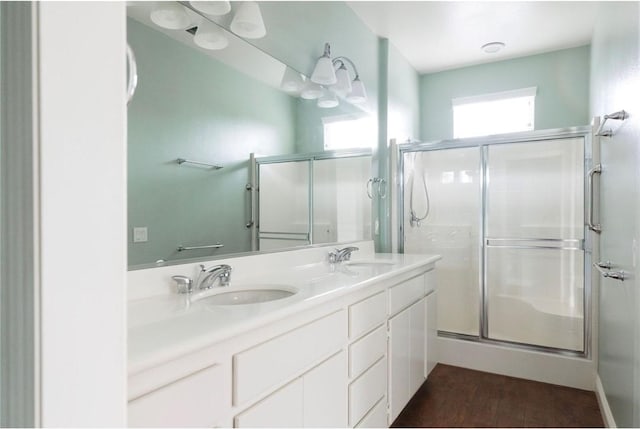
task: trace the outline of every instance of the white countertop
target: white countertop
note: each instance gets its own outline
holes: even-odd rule
[[[128,301],[128,372],[130,376],[145,370],[212,345],[293,314],[401,274],[433,263],[441,258],[437,255],[377,254],[359,256],[354,254],[352,261],[388,261],[394,264],[372,265],[347,265],[343,263],[332,267],[325,261],[257,274],[253,277],[245,275],[237,282],[232,279],[230,287],[224,287],[225,292],[240,289],[286,286],[296,288],[299,292],[289,297],[269,302],[243,305],[213,306],[203,299],[190,302],[187,295],[170,294]],[[223,292],[218,288],[214,288],[205,295]]]

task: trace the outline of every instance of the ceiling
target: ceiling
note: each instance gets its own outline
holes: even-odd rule
[[[420,73],[429,73],[483,63],[503,60],[589,44],[592,36],[598,2],[558,1],[489,2],[483,1],[351,1],[347,3],[371,30],[378,36],[387,38],[413,66]],[[481,50],[482,45],[495,41],[505,43],[506,47],[498,53],[488,54]]]

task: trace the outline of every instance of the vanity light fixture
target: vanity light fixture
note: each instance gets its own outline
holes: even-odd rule
[[[230,26],[231,31],[240,36],[251,39],[256,39],[264,37],[266,34],[266,30],[259,5],[254,1],[243,1],[240,4],[232,19]]]
[[[320,98],[324,94],[323,89],[318,83],[312,82],[309,78],[306,82],[303,88],[300,96],[304,99],[312,100]]]
[[[347,101],[355,104],[365,102],[367,98],[364,85],[360,79],[359,74],[355,65],[349,58],[342,56],[331,59],[330,44],[325,42],[324,52],[317,62],[310,79],[313,82],[324,86],[329,90],[339,95],[346,97]],[[317,104],[321,107],[334,107],[332,102],[319,102]],[[352,81],[347,66],[351,67],[355,76]]]
[[[483,45],[481,48],[484,52],[488,54],[492,54],[496,53],[500,51],[506,46],[505,43],[501,42],[491,42]]]
[[[336,94],[333,91],[326,89],[323,90],[323,95],[319,98],[317,103],[318,107],[323,108],[330,108],[337,107],[339,104]]]
[[[150,14],[151,21],[160,27],[173,30],[184,29],[188,27],[191,23],[191,20],[184,6],[176,2],[157,2]]]
[[[231,7],[230,2],[226,0],[220,1],[191,1],[189,2],[195,9],[208,15],[216,15],[214,16],[225,15],[231,11]]]
[[[304,80],[302,75],[293,69],[287,66],[284,73],[281,81],[280,88],[284,91],[291,94],[295,93],[299,93],[303,88],[305,84]]]
[[[227,47],[229,43],[228,39],[221,28],[209,21],[203,20],[203,22],[198,26],[194,36],[194,43],[202,48],[210,50],[221,50]]]

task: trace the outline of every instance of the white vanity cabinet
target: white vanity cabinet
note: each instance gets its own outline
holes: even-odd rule
[[[432,266],[418,268],[372,283],[368,286],[316,305],[211,345],[197,353],[166,363],[188,375],[146,389],[130,386],[133,397],[129,403],[129,426],[148,427],[304,427],[386,427],[391,424],[424,381],[437,361],[435,317],[435,278]],[[211,358],[211,364],[197,367],[192,362],[207,362]],[[185,372],[185,366],[194,367],[193,372]]]
[[[346,427],[347,415],[346,378],[346,357],[345,352],[341,351],[318,366],[260,401],[235,417],[233,426],[237,428],[254,427]]]
[[[388,424],[392,423],[426,379],[428,374],[435,364],[437,359],[433,334],[435,330],[435,285],[434,270],[423,275],[416,277],[389,289],[388,353],[389,365],[389,383],[388,392],[389,409]]]
[[[367,427],[386,427],[386,404],[384,419],[374,420],[378,414],[370,416],[371,410],[381,403],[386,403],[387,383],[387,370],[386,347],[387,343],[386,316],[387,295],[383,290],[349,305],[349,341],[349,426],[354,427],[365,421],[369,422]]]

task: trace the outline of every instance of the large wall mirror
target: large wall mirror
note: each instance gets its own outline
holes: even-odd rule
[[[196,9],[196,2],[128,2],[127,39],[135,54],[139,81],[136,93],[128,108],[128,252],[130,269],[142,268],[253,251],[269,250],[321,243],[345,242],[371,238],[371,201],[367,196],[367,182],[371,175],[371,149],[325,151],[328,137],[345,147],[375,145],[375,116],[360,105],[349,103],[344,94],[325,93],[332,101],[322,104],[319,99],[301,97],[309,70],[296,70],[230,31],[231,19],[243,3],[231,3],[228,15],[210,16]],[[183,12],[189,22],[176,22]],[[352,144],[352,139],[361,139],[364,143]]]

